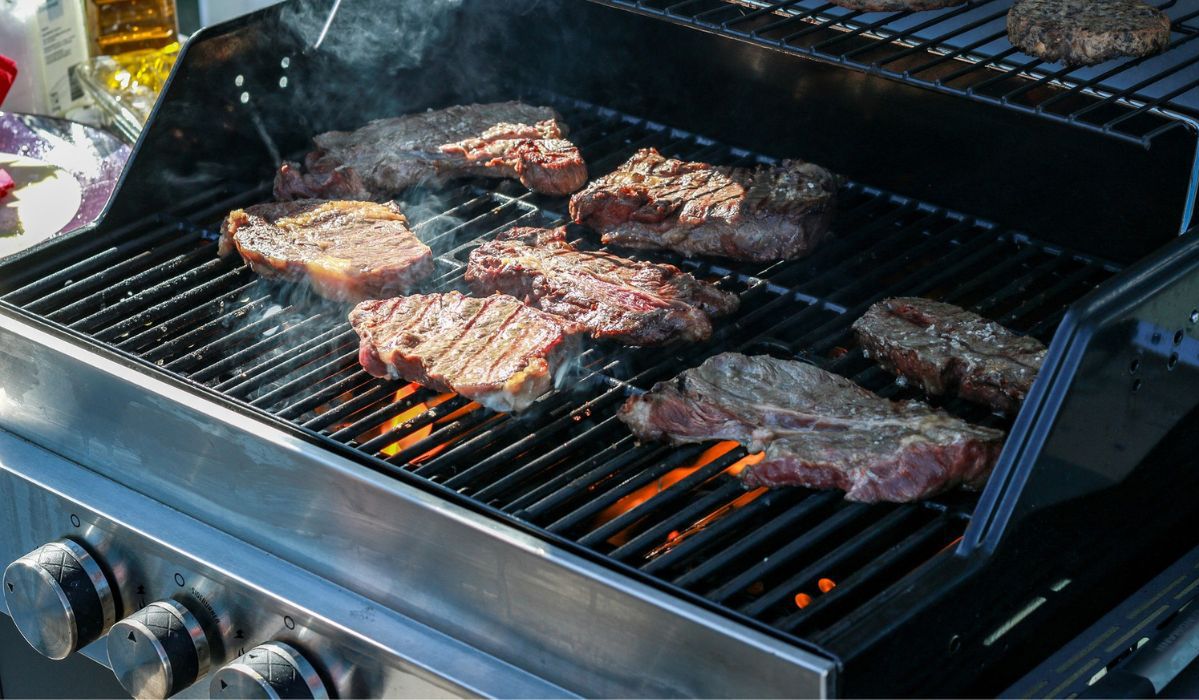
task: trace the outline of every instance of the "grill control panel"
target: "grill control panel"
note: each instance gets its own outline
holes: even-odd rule
[[[13,561],[4,572],[3,591],[9,612],[25,638],[43,655],[60,660],[77,651],[110,668],[130,694],[138,698],[250,697],[277,698],[382,697],[454,697],[483,694],[506,694],[505,686],[521,694],[568,695],[410,618],[383,607],[128,489],[117,489],[103,477],[23,443],[53,463],[34,478],[13,470],[4,433],[0,430],[0,532],[0,561]],[[459,683],[452,674],[462,668],[479,668],[498,683],[494,690]],[[26,472],[34,463],[19,462]]]

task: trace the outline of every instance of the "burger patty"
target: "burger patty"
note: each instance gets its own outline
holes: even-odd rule
[[[1170,42],[1171,22],[1165,13],[1140,0],[1016,0],[1006,17],[1009,42],[1025,53],[1050,61],[1075,66],[1091,65],[1122,56],[1145,56],[1161,52]]]

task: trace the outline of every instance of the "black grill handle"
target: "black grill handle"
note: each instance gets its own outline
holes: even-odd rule
[[[1122,665],[1106,674],[1078,697],[1084,698],[1154,698],[1199,657],[1199,607],[1192,599],[1152,640],[1135,651]]]

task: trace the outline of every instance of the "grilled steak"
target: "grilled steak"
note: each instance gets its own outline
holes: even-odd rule
[[[293,202],[260,204],[231,212],[224,221],[218,251],[223,257],[236,249],[255,272],[266,277],[307,281],[319,295],[335,300],[352,301],[403,293],[433,272],[432,251],[412,233],[405,218],[396,205],[353,201],[298,200]]]
[[[657,383],[646,395],[630,398],[617,414],[640,440],[668,439],[677,444],[717,439],[735,440],[751,451],[765,451],[764,459],[740,474],[747,486],[792,486],[845,489],[847,500],[905,502],[929,497],[958,484],[974,488],[984,483],[1002,447],[1002,431],[972,425],[916,401],[896,402],[884,399],[843,378],[806,363],[730,353],[718,355],[666,382]]]
[[[566,195],[583,186],[587,178],[586,168],[577,148],[564,138],[567,130],[554,109],[511,102],[459,106],[374,121],[353,132],[328,132],[314,137],[317,148],[305,157],[305,174],[296,163],[283,163],[276,177],[274,189],[277,200],[314,197],[385,200],[418,182],[468,176],[515,178],[534,191],[552,195]]]
[[[694,341],[710,338],[712,327],[710,317],[735,311],[739,299],[670,265],[634,261],[605,252],[580,251],[566,241],[565,229],[515,228],[500,234],[495,241],[487,242],[471,253],[465,279],[476,294],[506,293],[537,308],[583,324],[595,339],[610,339],[632,345],[648,345],[678,339]]]
[[[576,223],[588,225],[603,234],[603,242],[638,248],[669,249],[687,255],[717,255],[741,260],[768,261],[801,257],[815,249],[828,234],[839,178],[818,165],[788,160],[777,166],[721,167],[667,158],[651,148],[641,150],[615,171],[596,180],[570,199],[570,214]]]
[[[1016,0],[1006,17],[1009,41],[1025,53],[1050,61],[1064,63],[1071,66],[1096,64],[1116,57],[1152,55],[1163,50],[1170,41],[1171,21],[1164,12],[1140,0]]]
[[[889,371],[919,384],[930,395],[956,395],[1007,414],[1016,413],[1027,394],[1044,359],[1046,347],[1034,338],[1018,335],[996,323],[956,306],[921,298],[889,298],[874,304],[852,327],[867,354]]]
[[[854,10],[870,12],[893,12],[934,10],[963,4],[967,0],[829,0],[834,4]]]
[[[454,391],[496,411],[519,412],[551,389],[564,360],[569,357],[583,328],[569,321],[532,308],[511,297],[501,294],[482,299],[451,292],[443,294],[417,295],[381,300],[369,300],[356,305],[348,318],[361,339],[359,359],[364,369],[374,376],[400,378],[440,391]]]

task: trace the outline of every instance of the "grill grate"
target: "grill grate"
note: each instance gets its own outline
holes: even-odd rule
[[[842,197],[836,237],[809,259],[787,263],[730,265],[706,260],[670,260],[742,296],[742,308],[705,343],[642,350],[595,345],[581,355],[577,388],[556,392],[522,418],[492,413],[461,397],[368,376],[356,363],[356,339],[341,307],[312,297],[304,289],[257,280],[237,259],[217,259],[214,240],[224,212],[267,196],[267,188],[235,194],[212,191],[131,229],[65,249],[52,268],[12,270],[2,300],[28,309],[321,436],[354,447],[368,465],[413,473],[556,537],[574,541],[619,565],[705,598],[727,610],[819,643],[822,629],[958,541],[975,499],[960,492],[927,503],[901,506],[849,504],[837,494],[799,489],[744,491],[734,474],[756,459],[731,442],[688,446],[637,445],[613,412],[626,397],[726,349],[801,358],[842,374],[890,398],[917,396],[863,357],[852,341],[848,326],[871,302],[890,294],[922,294],[955,302],[1048,341],[1068,304],[1117,271],[1112,265],[1040,243],[983,221],[852,183]],[[479,241],[512,224],[550,224],[562,221],[564,201],[523,191],[517,184],[491,181],[407,194],[402,202],[417,232],[435,249],[437,269],[429,289],[459,288],[468,254]],[[654,145],[667,154],[726,163],[753,162],[756,156],[698,137],[580,103],[559,104],[593,172],[605,173],[642,146]],[[944,407],[974,422],[1003,426],[1003,419],[958,400]]]
[[[1199,61],[1199,5],[1188,0],[1157,0],[1151,3],[1170,14],[1173,30],[1168,48],[1159,56],[1113,60],[1093,67],[1073,68],[1022,54],[1007,41],[1006,16],[1012,0],[971,0],[959,6],[938,11],[875,13],[853,11],[819,0],[599,0],[609,4],[861,70],[865,72],[1036,115],[1149,147],[1159,135],[1188,123],[1170,110],[1181,107],[1194,113],[1199,105],[1199,79],[1194,68]]]

